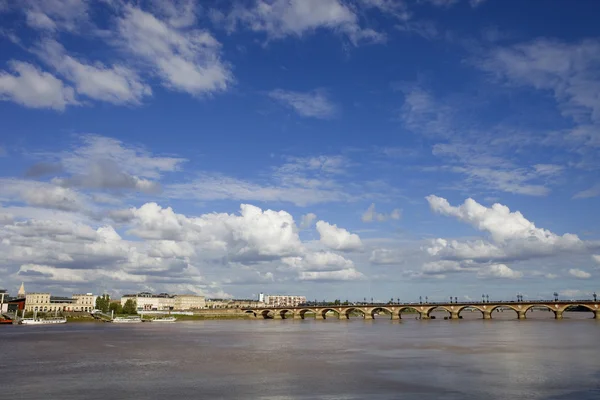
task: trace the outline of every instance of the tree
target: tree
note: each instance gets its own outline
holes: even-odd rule
[[[123,308],[120,302],[111,302],[109,305],[109,311],[115,312],[113,313],[115,314],[123,314]]]
[[[126,314],[137,314],[137,304],[136,300],[132,299],[128,299],[125,303],[123,307],[123,313]]]
[[[102,311],[103,313],[107,313],[110,309],[110,296],[107,294],[103,294],[105,295],[99,296],[96,299],[96,303],[95,308]]]

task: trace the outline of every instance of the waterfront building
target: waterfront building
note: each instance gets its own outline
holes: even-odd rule
[[[306,303],[306,297],[304,296],[278,295],[264,295],[264,305],[271,307],[294,307],[304,303]]]
[[[24,308],[26,312],[38,311],[41,312],[60,312],[64,311],[71,312],[88,312],[94,309],[95,296],[90,293],[84,294],[74,295],[71,297],[63,297],[53,296],[49,293],[25,293],[25,304]]]
[[[204,296],[190,295],[170,295],[166,293],[154,294],[147,292],[143,292],[135,294],[127,294],[121,297],[121,305],[124,306],[127,301],[131,299],[135,301],[137,306],[137,311],[155,311],[188,310],[203,309],[206,305]]]

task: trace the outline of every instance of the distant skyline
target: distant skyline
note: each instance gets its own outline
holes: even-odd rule
[[[477,301],[484,293],[495,299],[526,298],[589,298],[600,289],[600,71],[600,2],[559,0],[510,2],[491,0],[257,0],[242,1],[0,0],[0,286],[14,295],[23,281],[28,291],[49,291],[56,295],[108,291],[116,295],[140,291],[201,294],[210,297],[255,298],[260,293],[301,295],[311,299],[418,301],[419,295],[437,301],[452,297]]]

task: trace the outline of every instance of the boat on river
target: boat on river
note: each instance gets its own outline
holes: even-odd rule
[[[168,323],[172,323],[177,321],[177,318],[171,316],[167,317],[161,317],[149,320],[152,322]]]
[[[133,323],[141,323],[142,321],[141,317],[137,316],[132,316],[134,317],[117,317],[107,322],[116,323],[128,323],[126,324]]]
[[[67,322],[67,319],[64,317],[39,318],[34,317],[35,318],[24,318],[20,320],[20,324],[27,325],[46,325],[63,324]]]

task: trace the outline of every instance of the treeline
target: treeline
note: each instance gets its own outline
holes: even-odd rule
[[[105,294],[97,297],[96,301],[95,308],[102,311],[104,313],[109,313],[114,312],[114,314],[128,314],[133,315],[137,314],[137,302],[133,299],[128,299],[123,306],[119,301],[111,301],[109,294]]]

